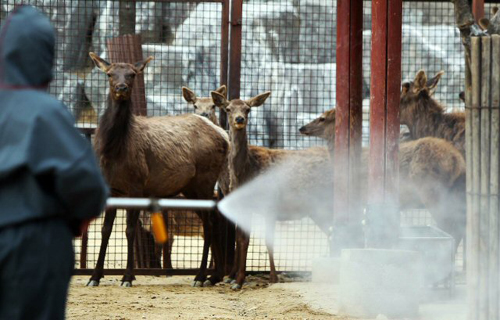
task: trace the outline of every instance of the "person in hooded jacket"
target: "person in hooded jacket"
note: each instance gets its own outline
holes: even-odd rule
[[[99,215],[104,206],[108,191],[89,142],[75,129],[73,118],[64,105],[46,92],[52,78],[55,44],[55,32],[48,18],[35,8],[28,6],[18,6],[6,19],[0,30],[0,320],[30,319],[64,319],[68,287],[74,266],[73,237],[79,234],[88,222]]]

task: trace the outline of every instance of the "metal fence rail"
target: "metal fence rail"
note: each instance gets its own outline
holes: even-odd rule
[[[94,67],[87,53],[92,51],[107,59],[117,55],[107,41],[128,33],[140,36],[142,55],[155,57],[144,73],[145,111],[146,116],[171,115],[194,112],[194,107],[182,99],[181,86],[190,87],[199,97],[205,97],[221,84],[228,84],[230,96],[246,98],[268,90],[273,92],[266,105],[251,112],[249,127],[250,144],[277,148],[298,149],[325,144],[323,140],[301,136],[297,129],[324,111],[335,107],[336,35],[337,2],[329,0],[276,0],[272,1],[242,0],[242,13],[229,18],[230,0],[162,0],[140,1],[106,0],[0,0],[0,23],[16,5],[23,3],[33,4],[48,15],[56,28],[57,38],[55,77],[49,91],[65,103],[76,119],[78,127],[88,135],[92,134],[105,108],[108,86],[107,76]],[[453,3],[443,1],[404,1],[403,6],[403,35],[402,68],[403,80],[411,79],[420,68],[429,74],[446,71],[434,96],[450,110],[464,108],[458,96],[463,87],[464,69],[463,51],[455,24]],[[275,256],[278,270],[310,271],[311,259],[326,254],[328,250],[326,238],[310,220],[278,223]],[[185,273],[197,267],[202,247],[202,230],[198,217],[191,211],[176,210],[170,211],[168,222],[174,241],[172,252],[172,272]],[[364,11],[363,54],[363,83],[364,91],[363,142],[366,146],[368,141],[371,34],[371,1],[363,1]],[[140,224],[138,246],[148,248],[138,260],[138,273],[159,270],[163,272],[164,251],[155,247],[149,232],[149,217],[143,213]],[[94,266],[98,249],[102,219],[97,219],[90,227],[87,238],[74,241],[77,255],[86,257],[77,261],[78,272],[85,273]],[[125,256],[124,216],[119,211],[115,224],[106,261],[107,273],[124,267]],[[263,231],[263,222],[256,219],[247,268],[251,271],[268,271],[267,250],[258,236]],[[241,61],[241,67],[230,65],[230,27],[234,37],[241,31],[242,51],[231,50]],[[433,221],[424,213],[412,213],[414,224],[429,224]],[[236,88],[234,79],[228,80],[230,74],[241,75],[241,84]],[[485,11],[488,18],[492,4],[486,4]]]

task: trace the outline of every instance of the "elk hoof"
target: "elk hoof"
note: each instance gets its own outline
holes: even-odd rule
[[[203,287],[211,287],[215,285],[210,281],[210,280],[206,280],[203,284]]]
[[[235,283],[231,286],[231,289],[237,291],[235,290],[239,290],[243,287],[239,284]]]
[[[236,280],[232,278],[230,278],[229,277],[225,279],[224,282],[225,283],[229,284],[234,282]]]
[[[91,287],[95,287],[99,286],[99,281],[95,280],[89,280],[89,283],[88,281],[87,286]]]
[[[194,281],[192,287],[203,287],[203,282],[201,281]]]
[[[132,282],[130,281],[123,281],[121,285],[123,287],[132,287]]]

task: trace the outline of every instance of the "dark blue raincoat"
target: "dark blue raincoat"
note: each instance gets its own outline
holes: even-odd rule
[[[73,118],[62,103],[48,94],[46,89],[53,76],[55,33],[47,17],[31,6],[20,6],[6,18],[0,30],[0,319],[63,319],[68,284],[73,268],[73,251],[71,241],[84,221],[98,216],[103,208],[108,191],[100,172],[91,146],[74,127]]]

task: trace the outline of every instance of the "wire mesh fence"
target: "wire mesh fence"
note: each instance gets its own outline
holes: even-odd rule
[[[140,34],[142,57],[155,56],[144,73],[146,116],[170,115],[193,112],[195,108],[182,99],[181,86],[188,86],[200,97],[208,97],[210,91],[218,87],[224,77],[221,67],[227,63],[222,52],[224,29],[230,26],[222,23],[224,2],[212,0],[187,2],[164,1],[44,0],[0,0],[0,21],[17,5],[25,3],[34,5],[51,17],[57,33],[57,43],[54,78],[49,91],[65,103],[74,116],[79,127],[95,128],[106,107],[108,84],[107,76],[93,65],[87,53],[94,52],[105,59],[112,60],[109,41],[126,33]],[[335,107],[336,35],[336,0],[286,0],[266,1],[250,0],[243,3],[241,86],[240,97],[248,98],[268,90],[273,94],[265,105],[252,111],[248,131],[250,144],[277,148],[298,149],[325,144],[321,139],[301,136],[298,129],[324,111]],[[450,110],[464,108],[458,97],[464,82],[464,57],[458,30],[455,26],[453,4],[449,2],[428,2],[411,1],[403,3],[403,31],[402,80],[412,79],[420,68],[430,74],[446,71],[434,96]],[[311,259],[328,253],[327,238],[311,221],[280,222],[277,227],[275,257],[278,270],[310,271]],[[168,220],[174,240],[171,256],[172,268],[196,268],[202,249],[202,232],[197,218],[188,213],[172,212]],[[369,107],[371,32],[371,1],[364,1],[363,66],[363,145],[369,145]],[[124,214],[118,214],[107,258],[106,268],[123,268],[126,260],[126,244]],[[263,222],[256,219],[248,266],[250,271],[268,270],[267,252],[262,239]],[[168,265],[163,249],[156,248],[148,237],[149,219],[142,217],[141,241],[151,246],[142,255],[150,254],[149,263],[163,267]],[[98,219],[91,225],[88,239],[87,268],[93,268],[97,257],[102,219]],[[430,224],[428,213],[416,212],[412,224]],[[80,252],[80,240],[75,241],[77,256]],[[486,4],[485,12],[489,15],[491,4]]]

